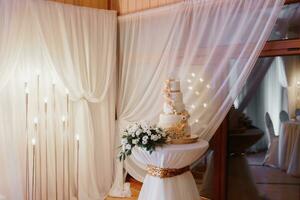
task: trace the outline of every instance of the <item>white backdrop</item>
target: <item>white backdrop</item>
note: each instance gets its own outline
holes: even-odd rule
[[[116,33],[117,23],[116,12],[93,9],[46,1],[0,0],[0,44],[0,91],[1,95],[0,104],[0,193],[8,199],[25,199],[26,162],[25,95],[24,81],[27,82],[29,94],[28,132],[29,152],[29,183],[31,187],[32,150],[31,139],[35,137],[37,150],[36,165],[36,199],[45,199],[47,189],[49,199],[55,199],[57,182],[58,198],[66,197],[69,189],[71,198],[75,199],[77,187],[76,180],[77,169],[75,133],[79,135],[80,148],[79,161],[79,191],[80,199],[103,199],[111,186],[113,175],[115,126],[116,70]],[[70,149],[69,172],[66,171],[63,177],[63,164],[67,170],[67,141],[68,137]],[[48,141],[48,176],[46,176],[46,160],[45,156],[46,148],[46,136]],[[34,117],[38,117],[39,121],[36,135],[33,123]],[[67,127],[63,133],[62,116],[66,116]],[[70,97],[69,116],[67,116],[67,92]],[[65,132],[65,159],[63,159],[63,136]],[[45,114],[44,97],[47,97],[47,118]],[[37,87],[37,72],[39,72],[39,93]],[[57,141],[57,159],[55,159],[55,141]],[[57,179],[56,181],[55,169],[57,164]],[[55,83],[55,94],[53,87],[53,79]],[[47,128],[44,126],[47,119]],[[65,183],[63,188],[63,178]]]
[[[249,75],[258,56],[273,27],[282,5],[283,0],[264,0],[252,1],[218,0],[214,1],[196,0],[189,0],[177,4],[125,16],[119,18],[119,56],[119,63],[120,71],[119,79],[118,118],[119,128],[123,128],[128,123],[142,119],[157,122],[158,116],[162,109],[162,84],[165,79],[173,77],[181,80],[182,89],[186,106],[191,115],[190,123],[192,127],[192,133],[197,134],[202,138],[208,140],[212,137],[218,127],[223,120]],[[130,174],[138,180],[142,180],[145,172],[140,168],[139,163],[130,161],[126,164]],[[121,178],[117,179],[114,186],[122,188]]]

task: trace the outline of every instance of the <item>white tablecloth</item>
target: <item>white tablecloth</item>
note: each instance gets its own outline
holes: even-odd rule
[[[139,197],[139,200],[199,200],[199,193],[196,184],[190,171],[174,177],[168,178],[163,178],[155,177],[150,175],[146,175]],[[190,165],[198,159],[204,154],[208,147],[208,142],[200,139],[197,143],[180,145],[167,145],[158,148],[151,154],[139,148],[135,148],[132,153],[132,154],[138,161],[147,165],[149,164],[158,167],[162,168],[166,168],[179,169]]]
[[[290,174],[296,176],[300,176],[300,122],[294,121],[289,121],[282,124],[281,130],[279,138],[279,166],[282,170],[286,170],[288,174]]]

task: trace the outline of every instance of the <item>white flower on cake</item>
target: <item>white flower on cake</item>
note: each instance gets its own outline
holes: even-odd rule
[[[127,150],[130,150],[131,149],[131,145],[129,144],[127,144],[126,147]]]

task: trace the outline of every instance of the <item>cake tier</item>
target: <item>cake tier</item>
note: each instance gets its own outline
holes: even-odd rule
[[[166,88],[169,87],[170,91],[180,91],[180,82],[181,81],[177,80],[169,79],[171,80],[167,80],[167,83],[166,81],[165,86]]]
[[[183,101],[183,97],[182,92],[170,92],[166,94],[165,95],[166,98],[170,98],[172,100],[176,103],[179,102],[177,103],[182,103]]]
[[[181,115],[165,114],[160,114],[159,119],[159,123],[158,125],[163,128],[169,128],[173,126],[177,123],[178,123],[182,120],[182,116]]]
[[[164,113],[167,114],[174,114],[173,107],[167,103],[164,103],[163,110]],[[184,111],[185,109],[185,105],[182,103],[174,103],[174,108],[177,113],[180,113]]]

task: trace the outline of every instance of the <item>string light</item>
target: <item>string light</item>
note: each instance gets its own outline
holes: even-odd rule
[[[204,82],[204,81],[201,77],[199,80],[201,83]]]
[[[76,141],[79,141],[79,134],[76,134],[75,137]]]
[[[204,102],[203,107],[206,108],[207,106],[206,102],[205,104]]]
[[[188,87],[189,90],[193,90],[193,87],[191,86]]]
[[[208,83],[206,86],[209,90],[211,87]]]
[[[193,82],[189,79],[186,81],[189,83]]]
[[[195,123],[198,123],[200,121],[197,119],[196,118]]]
[[[196,76],[195,73],[191,73],[191,76],[194,77]]]
[[[196,108],[194,104],[191,105],[192,109],[195,109]]]
[[[44,103],[47,104],[48,102],[48,98],[46,96],[44,99]]]
[[[198,96],[201,94],[199,93],[201,92],[197,91],[194,93]]]

